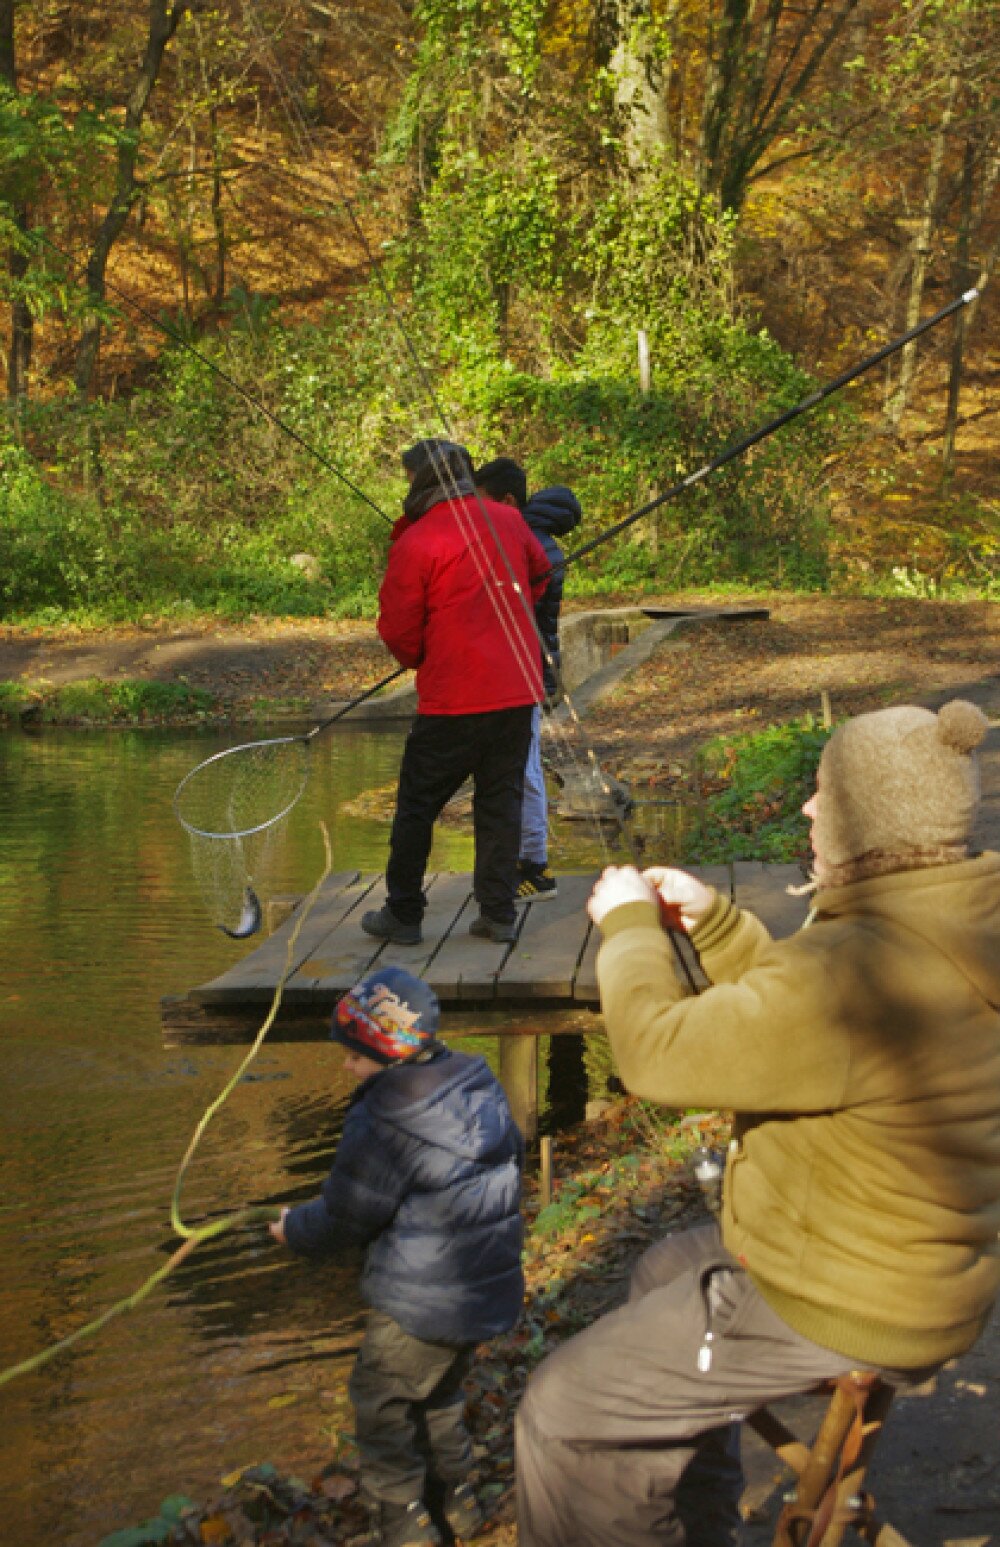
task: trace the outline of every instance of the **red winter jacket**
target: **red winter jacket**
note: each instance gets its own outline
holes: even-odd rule
[[[541,546],[515,507],[470,495],[436,504],[419,518],[397,522],[392,535],[388,564],[380,592],[379,634],[399,663],[415,669],[420,714],[467,714],[537,703],[543,698],[540,648],[534,624],[534,605],[548,583],[551,567]],[[515,592],[507,565],[497,551],[498,538],[521,591]]]

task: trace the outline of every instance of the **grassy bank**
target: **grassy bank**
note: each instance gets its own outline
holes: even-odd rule
[[[0,723],[60,724],[86,726],[115,725],[140,725],[201,722],[218,712],[218,702],[210,692],[186,684],[129,679],[111,681],[89,678],[50,688],[18,681],[0,681]]]

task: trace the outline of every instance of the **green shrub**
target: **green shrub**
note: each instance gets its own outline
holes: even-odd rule
[[[48,484],[35,460],[21,447],[10,441],[0,444],[0,616],[10,618],[44,606],[63,608],[84,594],[91,576],[98,573],[109,557],[99,512],[92,501],[70,498],[59,487]]]
[[[48,723],[77,723],[102,724],[125,723],[158,723],[171,720],[203,717],[212,709],[213,697],[204,690],[186,684],[130,679],[108,682],[97,679],[82,679],[60,686],[44,696],[41,708],[41,718]]]
[[[704,745],[698,762],[703,802],[697,819],[684,841],[683,858],[689,862],[710,863],[741,859],[779,862],[799,859],[808,849],[808,824],[800,810],[813,791],[817,765],[830,732],[810,717],[742,735],[717,738]]]
[[[32,693],[23,683],[14,681],[0,681],[0,721],[13,720],[18,719],[32,698]]]

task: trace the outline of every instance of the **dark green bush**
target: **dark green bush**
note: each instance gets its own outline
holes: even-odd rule
[[[830,732],[810,716],[747,734],[717,738],[705,745],[698,760],[703,799],[698,818],[684,840],[684,859],[694,863],[711,863],[742,859],[776,862],[797,860],[808,852],[808,823],[800,811],[814,789],[816,768]]]

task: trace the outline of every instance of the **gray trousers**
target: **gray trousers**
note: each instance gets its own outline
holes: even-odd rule
[[[403,1505],[423,1498],[429,1475],[443,1484],[466,1479],[474,1459],[464,1419],[465,1397],[463,1382],[472,1364],[474,1346],[431,1343],[412,1336],[387,1314],[370,1310],[367,1327],[349,1383],[349,1393],[354,1409],[362,1491],[373,1501]]]
[[[746,1272],[723,1247],[715,1224],[674,1235],[646,1252],[635,1267],[628,1302],[561,1346],[530,1379],[516,1424],[519,1547],[725,1547],[739,1541],[742,1472],[739,1460],[739,1422],[752,1410],[859,1367],[856,1362],[815,1345],[789,1328],[760,1296]]]

